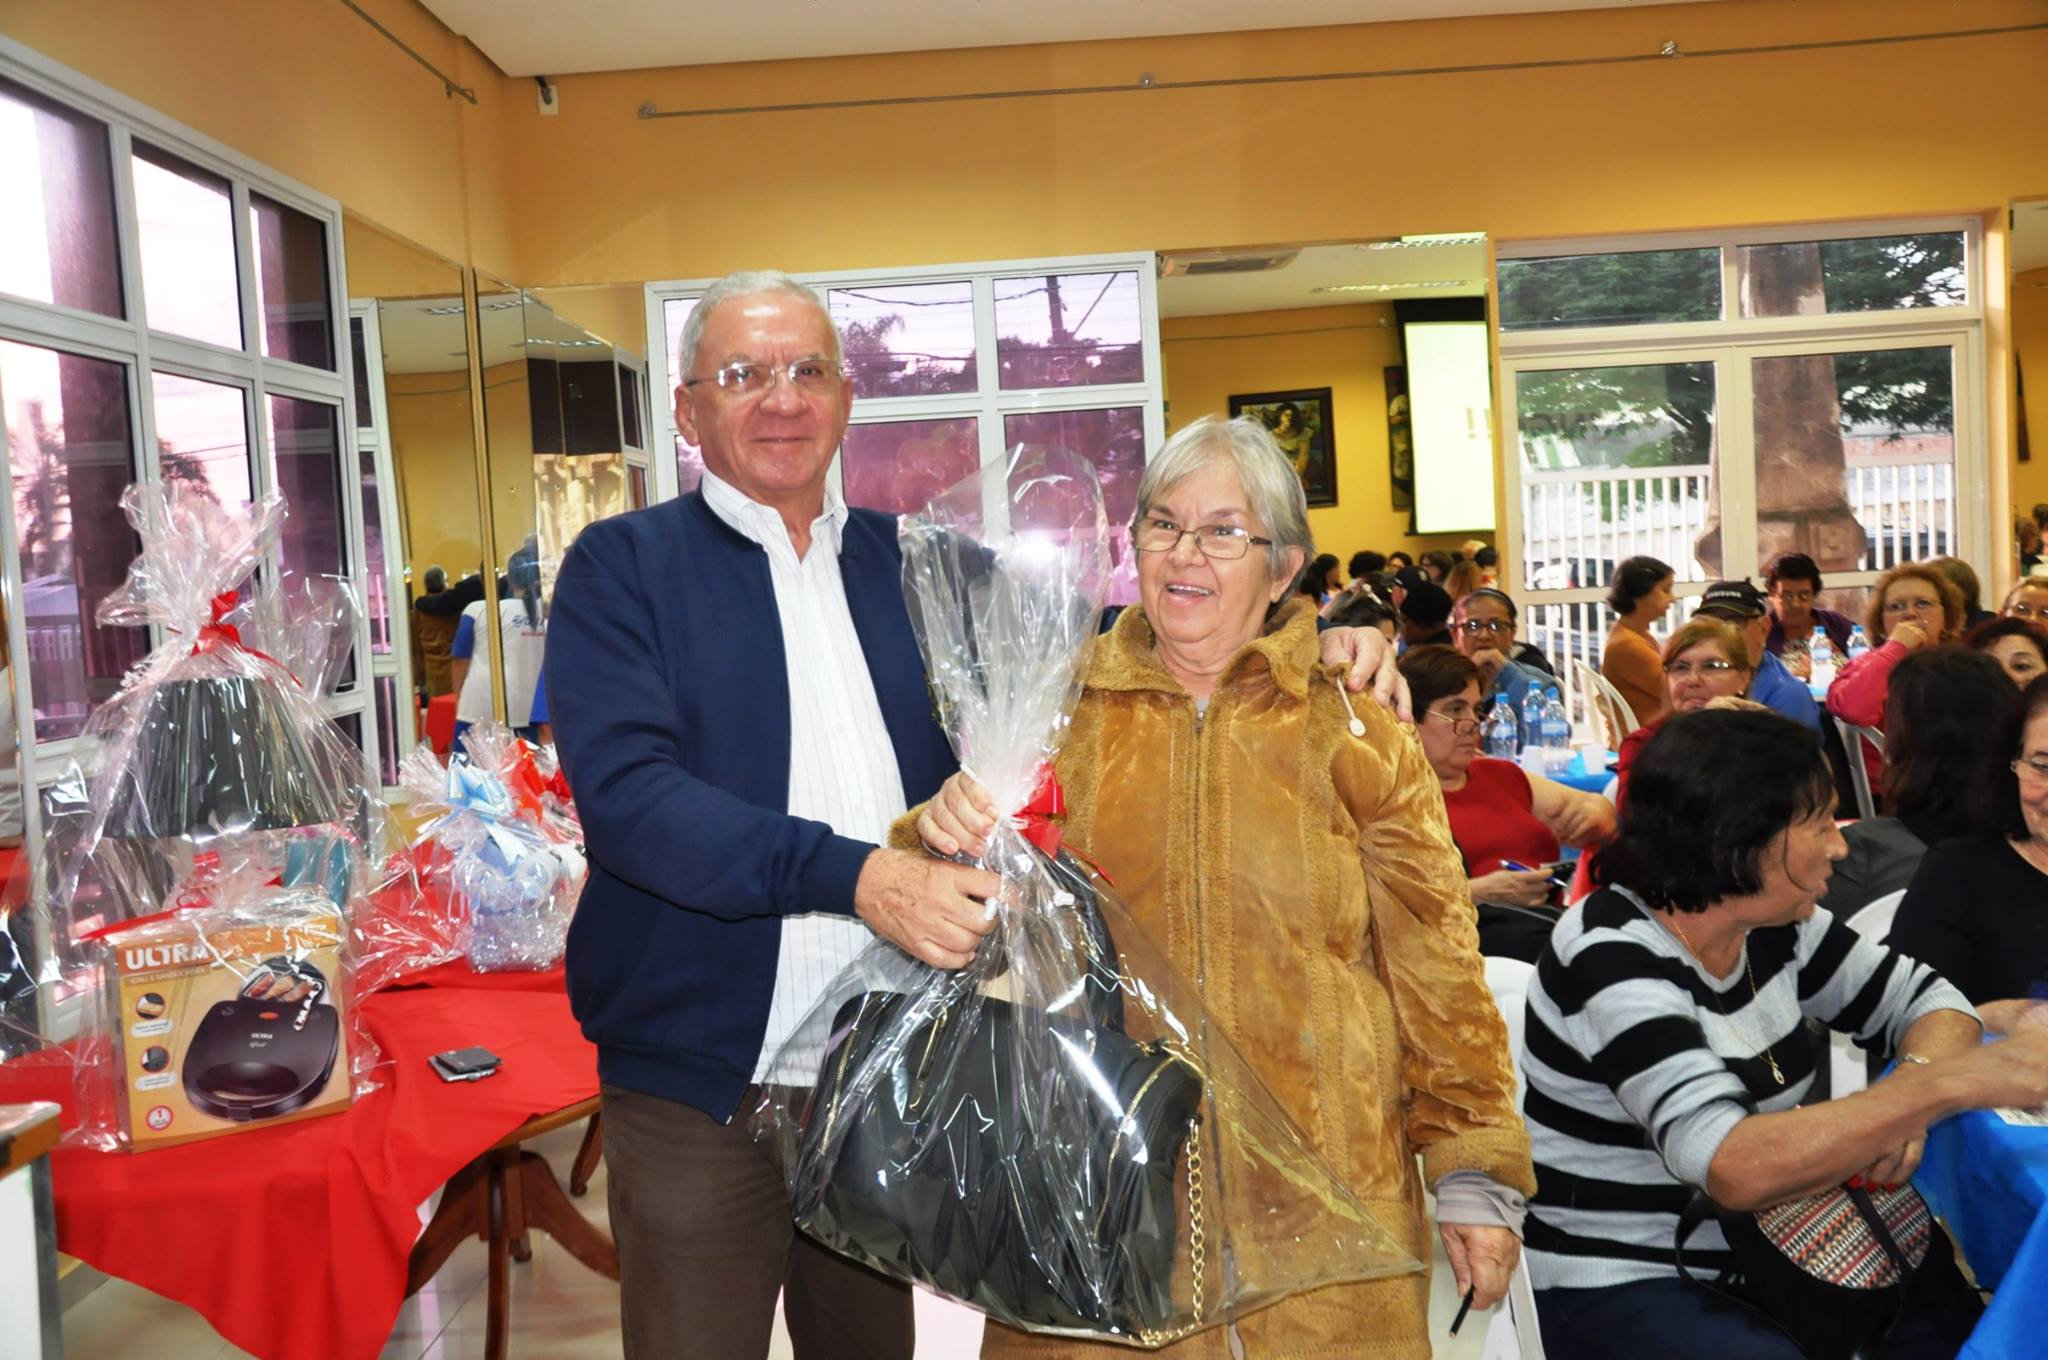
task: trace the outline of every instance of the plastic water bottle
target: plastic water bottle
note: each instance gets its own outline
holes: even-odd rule
[[[1847,648],[1847,658],[1852,663],[1867,653],[1870,649],[1863,627],[1859,624],[1853,626]]]
[[[1572,760],[1571,740],[1572,730],[1568,715],[1559,691],[1554,685],[1546,685],[1542,691],[1537,739],[1545,754],[1547,773],[1554,776],[1562,771]]]
[[[1484,730],[1484,748],[1487,756],[1512,761],[1518,758],[1520,747],[1520,726],[1512,703],[1496,702]]]
[[[1811,664],[1810,669],[1810,685],[1823,690],[1832,684],[1836,673],[1836,665],[1832,645],[1825,633],[1816,626],[1810,645]]]

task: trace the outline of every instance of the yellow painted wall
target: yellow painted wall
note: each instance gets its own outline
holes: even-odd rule
[[[530,285],[697,276],[766,263],[804,270],[1475,229],[1506,239],[1941,212],[1989,212],[2048,183],[2048,32],[1885,46],[1462,75],[1179,90],[1136,89],[1141,72],[1160,82],[1653,53],[1668,39],[1688,51],[2041,21],[2042,0],[1801,0],[1731,0],[1721,3],[565,76],[559,117],[513,111],[521,172],[549,190],[523,198],[515,230]],[[1131,87],[1112,94],[658,120],[634,117],[641,102],[669,109],[1100,84]]]
[[[203,133],[443,255],[511,266],[506,107],[521,83],[511,82],[413,0],[360,0],[379,21],[478,95],[478,106],[446,94],[432,75],[334,0],[7,0],[0,8],[0,32]]]
[[[1330,386],[1337,467],[1337,505],[1309,510],[1310,527],[1320,552],[1334,553],[1342,562],[1361,549],[1422,551],[1434,548],[1453,549],[1469,535],[1412,536],[1407,532],[1408,513],[1391,508],[1384,368],[1402,362],[1390,305],[1362,305],[1166,319],[1162,324],[1162,348],[1170,433],[1207,414],[1227,415],[1229,394]]]
[[[394,462],[399,478],[406,530],[407,564],[415,587],[429,565],[443,565],[452,581],[479,567],[481,554],[475,466],[471,456],[472,432],[466,372],[386,374],[386,391]]]
[[[2027,513],[2035,503],[2048,502],[2048,269],[2040,269],[2013,277],[2009,321],[2025,387],[2024,394],[2031,455],[2030,462],[2014,465],[2011,499],[2017,513]]]
[[[344,225],[345,261],[351,297],[386,299],[459,296],[462,291],[462,271],[457,264],[400,239],[362,219],[351,217]]]

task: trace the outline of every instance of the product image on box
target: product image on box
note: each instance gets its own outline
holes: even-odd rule
[[[183,1078],[184,1091],[194,1108],[220,1118],[243,1122],[273,1118],[305,1107],[329,1085],[340,1049],[339,1012],[326,999],[328,985],[316,969],[281,958],[270,960],[236,999],[219,1003],[208,1009],[187,1050]]]
[[[340,911],[320,888],[272,888],[259,900],[178,910],[126,925],[105,937],[116,987],[113,1011],[119,1018],[121,1100],[128,1143],[141,1150],[344,1109],[352,1098],[342,948],[347,929]]]

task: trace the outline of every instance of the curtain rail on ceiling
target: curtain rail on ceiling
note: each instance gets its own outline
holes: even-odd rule
[[[339,0],[342,4],[394,45],[441,81],[444,87],[444,95],[459,95],[473,105],[477,105],[478,100],[473,88],[464,86],[449,76],[363,8],[356,0]]]
[[[1415,77],[1599,67],[1686,59],[1690,60],[1879,46],[2048,31],[2048,21],[1981,28],[1683,51],[1673,42],[1654,52],[1617,55],[1354,71],[1160,81],[1145,73],[1136,82],[1108,85],[1036,88],[692,109],[662,110],[651,102],[642,104],[635,115],[642,120],[891,107],[998,100],[1300,84]]]

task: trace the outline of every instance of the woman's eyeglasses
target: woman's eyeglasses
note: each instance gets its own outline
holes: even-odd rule
[[[2048,760],[2037,758],[2022,758],[2012,762],[2010,768],[2021,780],[2037,784],[2048,784]]]
[[[1920,599],[1890,600],[1885,603],[1883,613],[1888,617],[1902,617],[1907,614],[1921,615],[1935,612],[1942,608],[1938,600]]]
[[[1271,546],[1274,540],[1252,534],[1242,527],[1225,524],[1214,524],[1185,528],[1166,519],[1146,518],[1138,521],[1132,532],[1133,546],[1140,552],[1167,553],[1175,551],[1184,536],[1192,536],[1200,552],[1207,557],[1224,560],[1242,559],[1252,545]]]
[[[1454,735],[1461,736],[1477,735],[1481,727],[1481,718],[1475,714],[1454,714],[1433,708],[1424,714],[1425,719],[1435,719],[1449,724]]]
[[[1484,634],[1495,636],[1501,636],[1513,633],[1518,626],[1515,622],[1507,620],[1487,620],[1469,619],[1455,625],[1456,629],[1474,637]]]
[[[1734,663],[1720,659],[1711,659],[1696,663],[1681,661],[1666,664],[1663,668],[1665,675],[1677,678],[1689,678],[1696,674],[1704,678],[1716,677],[1738,670]]]

